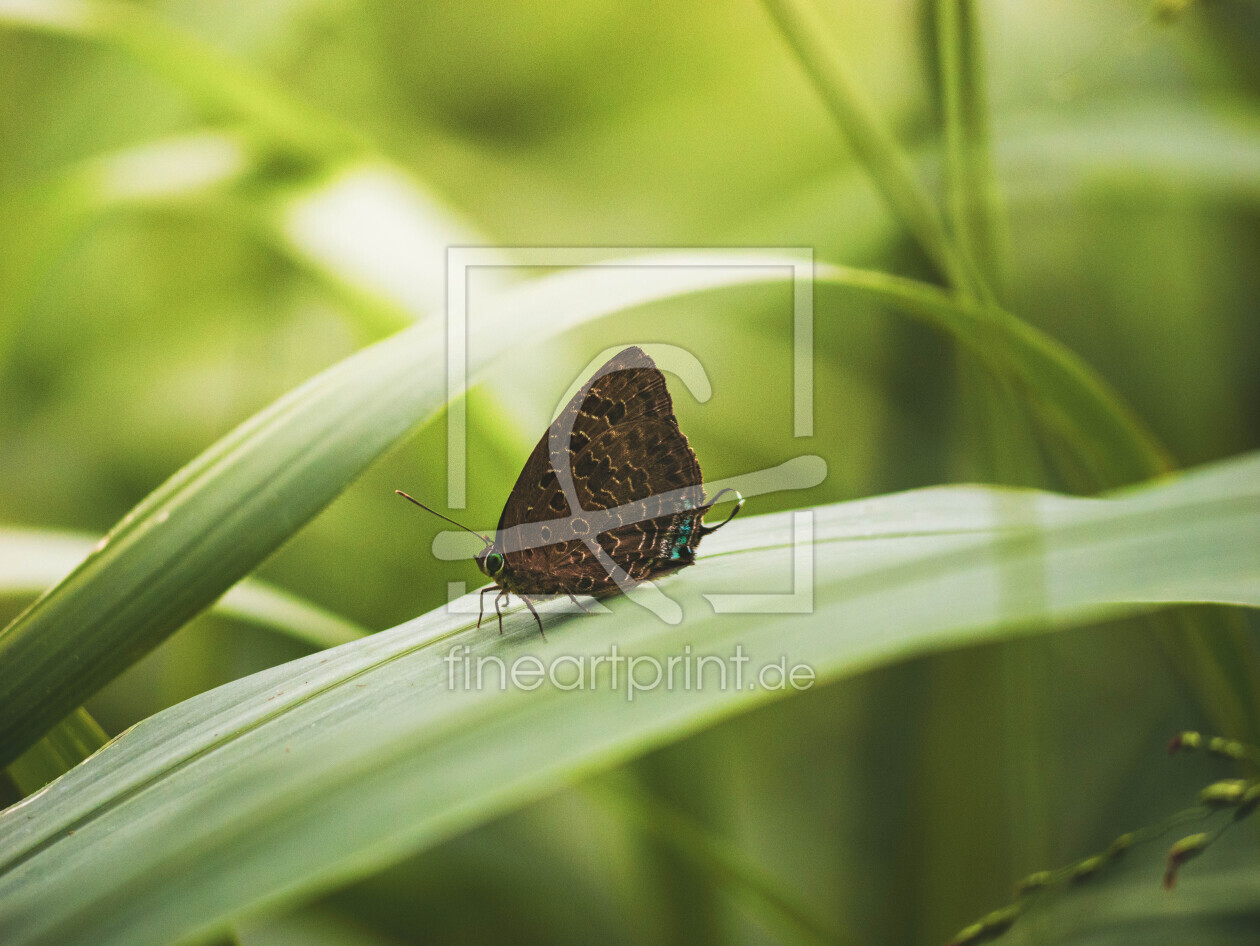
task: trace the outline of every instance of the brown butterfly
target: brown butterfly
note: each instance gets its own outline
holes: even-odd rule
[[[724,490],[706,500],[698,460],[678,424],[662,372],[642,349],[630,346],[609,360],[571,399],[530,454],[505,505],[493,540],[476,532],[487,546],[474,557],[479,568],[496,583],[480,592],[496,591],[495,606],[502,634],[501,603],[512,593],[523,599],[543,631],[532,597],[565,595],[578,604],[576,594],[604,598],[622,593],[642,581],[662,577],[692,564],[700,539],[729,522],[742,508],[743,500],[735,490]],[[703,525],[703,515],[727,492],[735,492],[736,506],[729,516],[716,526]],[[398,494],[427,509],[402,491]]]

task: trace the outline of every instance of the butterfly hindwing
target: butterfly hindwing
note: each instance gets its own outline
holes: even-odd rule
[[[612,523],[595,538],[603,552],[633,582],[676,571],[693,563],[695,547],[700,537],[699,520],[706,509],[697,461],[675,423],[643,418],[626,430],[608,431],[573,459],[575,492],[582,510],[613,510]],[[559,580],[565,592],[599,595],[616,593],[620,588],[607,565],[584,541],[570,541],[548,546],[537,564],[553,582]]]
[[[626,524],[607,528],[596,537],[600,547],[632,582],[665,574],[691,564],[701,532],[699,521],[705,510],[699,463],[677,423],[663,374],[642,350],[634,346],[616,355],[571,399],[531,453],[504,508],[499,525],[500,536],[514,526],[567,519],[576,512],[619,509]],[[571,540],[506,552],[500,585],[523,594],[615,594],[620,588],[605,565],[585,541]],[[572,491],[581,509],[571,511],[561,480],[566,458]],[[563,450],[565,430],[569,431],[566,453],[552,456],[552,434]]]

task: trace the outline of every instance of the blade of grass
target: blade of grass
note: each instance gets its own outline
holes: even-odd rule
[[[462,688],[447,655],[547,661],[562,655],[589,663],[615,640],[621,653],[665,661],[688,644],[696,654],[730,655],[738,645],[750,669],[786,662],[810,665],[821,684],[913,655],[1187,601],[1260,605],[1260,454],[1254,454],[1102,500],[970,487],[931,489],[814,510],[814,613],[712,614],[700,591],[733,590],[791,587],[793,513],[748,518],[716,535],[702,565],[669,581],[689,618],[680,628],[661,625],[649,612],[621,599],[606,618],[555,617],[546,643],[538,637],[531,615],[516,607],[505,621],[507,635],[473,629],[471,618],[442,609],[407,625],[228,684],[148,719],[58,781],[0,816],[0,926],[10,944],[161,943],[208,932],[249,909],[310,896],[539,797],[563,783],[789,694],[771,687],[653,688],[628,699],[624,682],[614,689],[606,662],[578,694],[544,680],[537,689]],[[1014,594],[1032,579],[1038,593]]]
[[[386,448],[445,403],[444,332],[432,323],[422,323],[357,353],[296,389],[216,443],[133,510],[80,567],[0,633],[0,764],[7,764],[107,682],[235,584],[331,500]],[[821,265],[817,281],[870,293],[1003,359],[1046,407],[1046,416],[1080,435],[1078,443],[1094,447],[1112,482],[1132,481],[1159,464],[1159,448],[1101,381],[1065,349],[1011,317],[995,319],[933,287],[879,274]],[[687,293],[782,279],[795,262],[750,252],[734,267],[731,254],[676,253],[622,260],[560,273],[500,292],[469,316],[469,377],[475,377],[503,353],[522,349],[576,325],[634,306]]]
[[[956,248],[975,266],[996,298],[1005,282],[1005,247],[993,162],[984,73],[984,54],[978,12],[974,0],[935,0],[936,40],[945,133],[946,180]]]
[[[318,649],[333,647],[369,635],[370,631],[352,621],[258,579],[245,579],[234,586],[210,608],[214,613],[271,630]],[[35,596],[54,586],[72,572],[100,543],[100,538],[65,531],[6,528],[0,527],[0,596]]]
[[[939,73],[945,143],[945,176],[954,244],[961,258],[980,276],[982,298],[994,303],[1000,283],[996,248],[993,175],[991,167],[979,27],[971,0],[937,0],[933,7],[936,24],[935,50]],[[959,355],[960,432],[972,445],[969,455],[981,480],[1017,485],[1044,485],[1038,446],[1031,434],[1016,381],[998,364],[977,364],[970,352]]]
[[[29,795],[76,766],[107,743],[108,734],[83,707],[79,707],[60,723],[46,736],[15,760],[5,771],[19,792],[24,795]]]
[[[936,287],[892,275],[821,263],[815,275],[818,283],[859,290],[886,301],[891,306],[954,335],[983,358],[1019,380],[1021,394],[1036,401],[1044,420],[1066,435],[1064,442],[1080,451],[1098,484],[1115,485],[1132,482],[1172,469],[1172,463],[1163,447],[1099,376],[1066,347],[999,308],[960,299]]]
[[[973,0],[936,0],[932,7],[936,26],[935,45],[944,133],[945,178],[952,233],[958,253],[979,275],[992,303],[1001,296],[1005,280],[998,252],[996,193],[992,164],[980,26]],[[996,768],[1005,784],[989,786],[994,796],[1023,799],[1027,826],[1009,841],[1016,863],[1038,862],[1050,854],[1042,771],[1047,762],[1039,753],[1038,720],[1029,700],[1016,698],[1016,694],[1033,695],[1042,678],[1029,661],[1030,648],[999,648],[975,654],[966,670],[967,680],[941,680],[941,710],[932,724],[947,732],[959,726],[990,726],[988,743],[1004,762]],[[1029,424],[1028,399],[1019,396],[1018,383],[1005,366],[986,363],[972,351],[958,350],[959,430],[976,444],[971,452],[982,480],[1015,485],[1047,485],[1035,428]],[[1000,711],[984,720],[970,719],[966,696],[975,676],[997,678],[1012,698],[1002,702]],[[926,901],[941,903],[959,895],[960,875],[941,862],[923,870],[921,885],[933,887]],[[983,802],[951,819],[925,818],[927,827],[952,821],[961,837],[982,835],[986,821]],[[947,778],[952,761],[945,752],[927,756],[922,775],[929,782]]]
[[[827,26],[808,0],[763,0],[764,6],[794,53],[866,172],[897,215],[950,285],[972,295],[983,292],[975,272],[964,263],[950,240],[934,202],[916,176],[909,159],[849,71],[840,52],[829,39]]]
[[[321,650],[364,637],[370,632],[343,618],[256,579],[244,579],[212,606],[212,611],[285,634]],[[91,537],[62,531],[0,528],[0,596],[33,596],[56,584],[77,566],[100,541]],[[13,762],[6,771],[16,788],[26,796],[78,764],[106,743],[108,735],[82,706],[77,709]]]
[[[172,478],[124,519],[78,569],[0,634],[0,662],[7,668],[0,684],[0,759],[7,763],[58,720],[238,581],[332,498],[378,454],[417,421],[443,403],[444,384],[416,353],[440,350],[440,335],[431,327],[421,326],[367,349],[307,383],[237,429]]]

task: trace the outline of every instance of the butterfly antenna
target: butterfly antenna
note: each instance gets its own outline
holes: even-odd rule
[[[462,524],[447,516],[440,513],[415,499],[408,494],[400,490],[395,490],[396,494],[404,498],[424,510],[476,536],[489,546],[494,544],[488,537]]]

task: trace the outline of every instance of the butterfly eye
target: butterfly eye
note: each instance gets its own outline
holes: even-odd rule
[[[486,557],[485,562],[487,572],[492,575],[496,575],[504,568],[504,559],[502,555],[498,553],[492,553]]]

